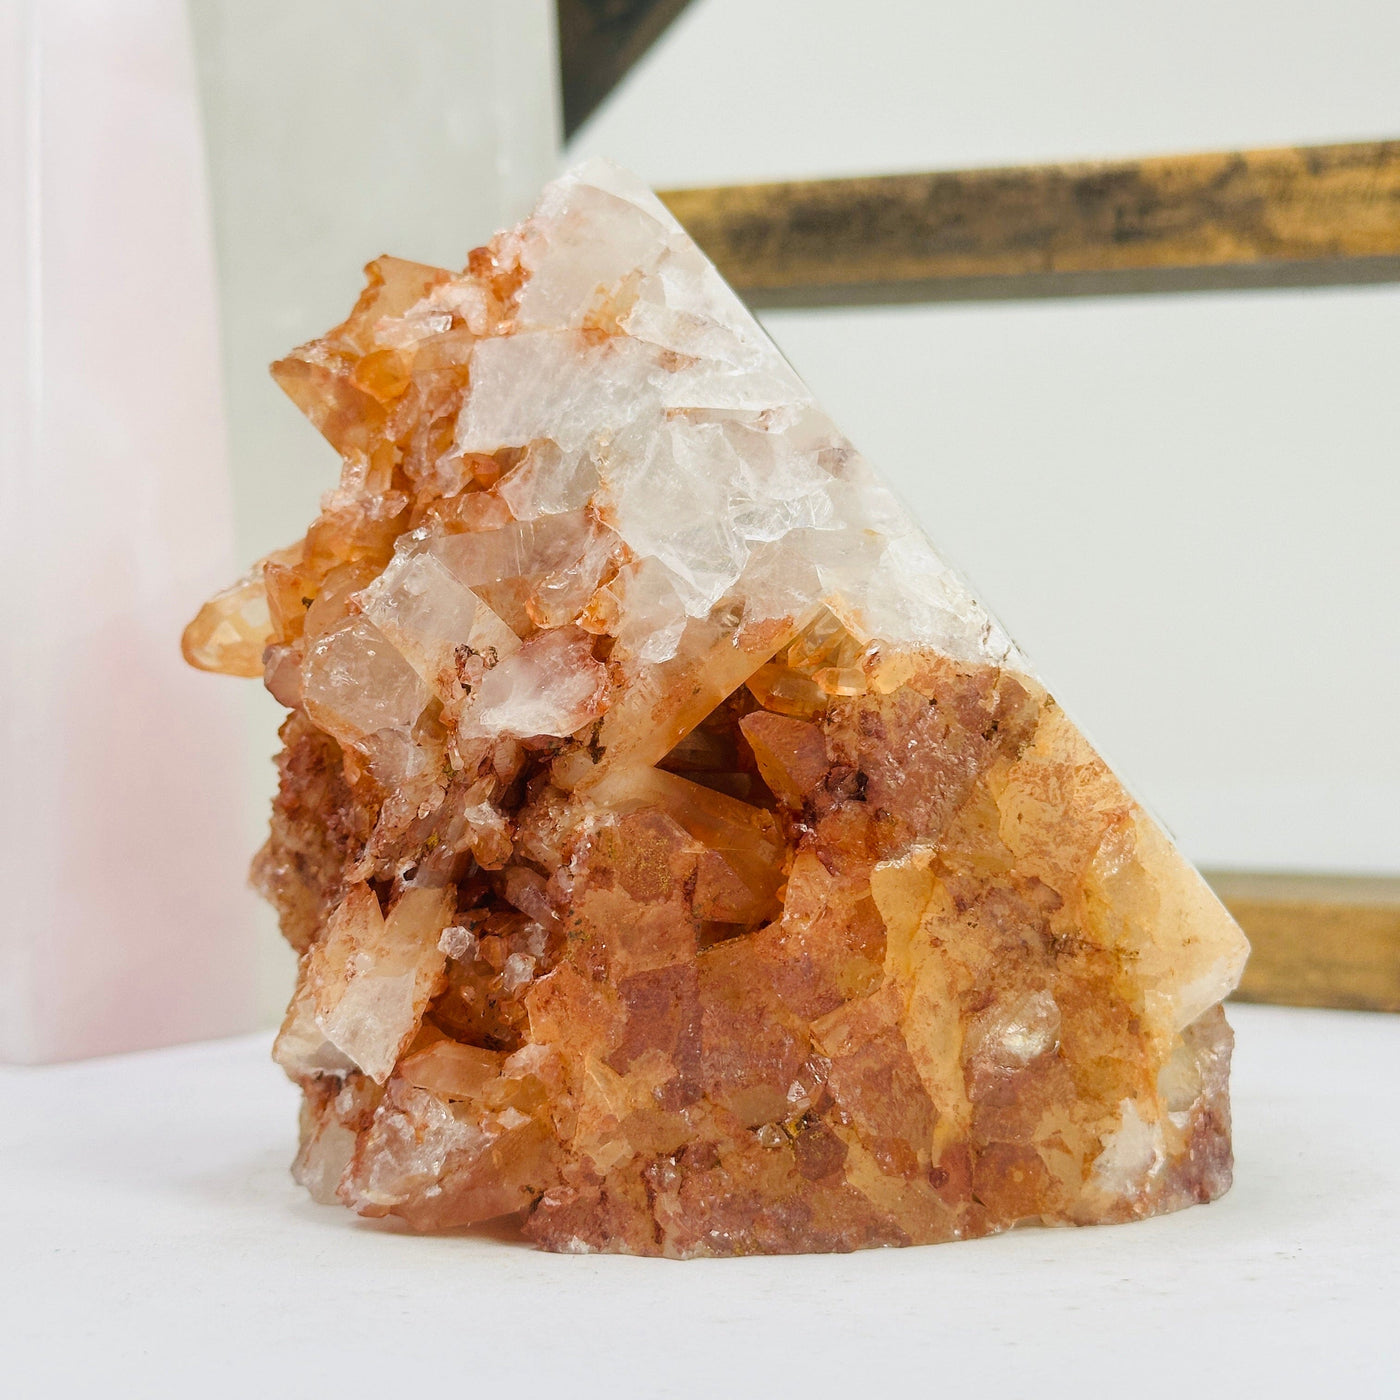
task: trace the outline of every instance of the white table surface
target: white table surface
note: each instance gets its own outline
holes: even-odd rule
[[[493,1236],[412,1237],[308,1202],[288,1178],[297,1096],[267,1060],[268,1039],[254,1037],[65,1066],[0,1071],[0,1393],[7,1397],[171,1396],[596,1397],[1035,1397],[1246,1395],[1400,1395],[1400,1017],[1236,1006],[1236,1187],[1219,1204],[1140,1224],[1088,1230],[1022,1230],[981,1242],[849,1255],[686,1262],[551,1256]]]

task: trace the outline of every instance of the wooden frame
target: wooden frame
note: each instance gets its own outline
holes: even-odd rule
[[[556,0],[564,138],[571,137],[689,2],[688,0]]]
[[[760,307],[1187,290],[1400,280],[1400,140],[1354,144],[1162,157],[1138,160],[778,183],[666,191],[661,197],[746,301]]]
[[[1236,998],[1247,1001],[1379,1011],[1400,1012],[1400,879],[1214,872],[1207,877],[1252,941],[1252,953]]]

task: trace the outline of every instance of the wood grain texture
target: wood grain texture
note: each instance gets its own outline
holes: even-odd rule
[[[660,196],[739,292],[754,305],[794,305],[1029,296],[1400,279],[1400,140],[1339,145],[1161,157],[1140,160],[866,177],[665,191]]]
[[[1279,875],[1209,872],[1207,878],[1250,938],[1253,949],[1236,999],[1290,1005],[1400,1012],[1400,879]]]

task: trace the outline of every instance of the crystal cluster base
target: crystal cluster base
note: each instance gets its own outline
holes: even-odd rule
[[[519,1212],[527,1237],[550,1249],[694,1255],[835,1250],[969,1238],[1030,1221],[1083,1224],[1131,1219],[1214,1198],[1229,1185],[1228,1030],[1219,1002],[1238,979],[1247,947],[1229,916],[1054,703],[1015,648],[828,419],[729,289],[652,195],[618,169],[595,162],[549,187],[531,220],[474,253],[462,274],[381,258],[349,320],[274,366],[275,377],[344,458],[342,478],[307,535],[206,606],[184,639],[194,665],[263,679],[288,710],[271,835],[254,871],[302,962],[275,1056],[306,1094],[296,1174],[316,1198],[434,1231]]]

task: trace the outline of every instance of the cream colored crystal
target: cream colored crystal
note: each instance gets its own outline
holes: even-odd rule
[[[325,1042],[354,1067],[383,1084],[416,1032],[443,968],[444,956],[438,945],[450,908],[451,890],[407,889],[385,921],[373,891],[363,884],[350,887],[324,934],[311,950],[288,1026],[278,1041],[287,1068],[306,1073],[307,1059],[300,1049],[311,1040],[307,1019],[321,1032]],[[331,1052],[319,1049],[313,1053],[324,1060]]]

